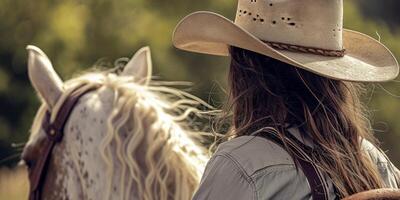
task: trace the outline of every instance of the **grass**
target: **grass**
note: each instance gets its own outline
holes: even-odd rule
[[[18,167],[14,169],[12,169],[4,168],[0,169],[0,199],[3,200],[24,200],[28,199],[29,185],[28,177],[26,169],[23,167]]]

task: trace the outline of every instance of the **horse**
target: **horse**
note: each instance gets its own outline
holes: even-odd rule
[[[56,72],[46,54],[36,46],[28,46],[28,72],[31,83],[42,103],[34,118],[29,139],[22,153],[22,160],[27,166],[30,176],[35,176],[35,169],[42,163],[40,159],[46,155],[46,144],[49,140],[48,133],[44,125],[46,119],[51,123],[55,121],[59,115],[65,115],[61,107],[77,88],[88,87],[93,88],[79,97],[66,118],[65,124],[62,129],[62,137],[48,153],[49,157],[39,179],[39,186],[31,185],[31,193],[35,190],[39,196],[30,199],[81,199],[96,200],[100,199],[181,200],[190,199],[198,185],[206,163],[209,157],[205,148],[199,142],[201,129],[188,119],[203,115],[201,107],[208,105],[195,96],[153,80],[150,49],[146,47],[140,49],[118,74],[115,70],[93,70],[64,82]]]

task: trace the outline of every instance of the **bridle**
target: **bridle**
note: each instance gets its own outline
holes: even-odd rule
[[[54,121],[50,123],[50,118],[51,114],[50,111],[47,111],[44,118],[42,123],[42,127],[46,134],[46,138],[43,145],[44,149],[43,154],[39,158],[35,164],[32,169],[29,169],[29,175],[30,189],[29,200],[39,200],[41,197],[41,192],[44,182],[46,174],[44,172],[48,167],[51,156],[52,151],[55,145],[61,142],[63,138],[63,131],[67,121],[74,107],[78,101],[83,95],[100,87],[99,85],[92,85],[84,84],[76,87],[64,101],[61,106]]]

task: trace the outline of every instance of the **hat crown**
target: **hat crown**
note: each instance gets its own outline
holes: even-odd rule
[[[343,44],[342,38],[343,32],[343,0],[239,0],[237,10],[235,23],[263,41],[280,43],[331,50],[343,50]]]

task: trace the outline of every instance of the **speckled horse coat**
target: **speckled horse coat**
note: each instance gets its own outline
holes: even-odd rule
[[[28,46],[29,56],[28,71],[33,86],[43,101],[43,103],[36,116],[33,124],[31,136],[23,152],[23,159],[29,167],[35,166],[35,162],[42,152],[41,144],[46,138],[41,125],[44,113],[48,110],[52,113],[52,120],[56,114],[59,105],[71,89],[82,83],[103,85],[97,90],[90,92],[81,97],[71,114],[64,129],[64,138],[53,150],[41,195],[43,199],[190,199],[197,186],[207,158],[202,148],[189,136],[190,130],[177,120],[186,117],[182,113],[175,115],[167,114],[166,111],[187,110],[197,111],[192,106],[199,102],[187,98],[176,90],[164,87],[153,87],[149,85],[151,73],[151,62],[149,48],[143,48],[130,60],[120,75],[103,72],[87,74],[65,83],[58,76],[46,55],[38,47]],[[182,97],[173,104],[164,100],[162,95],[155,94],[154,90],[160,91]]]

